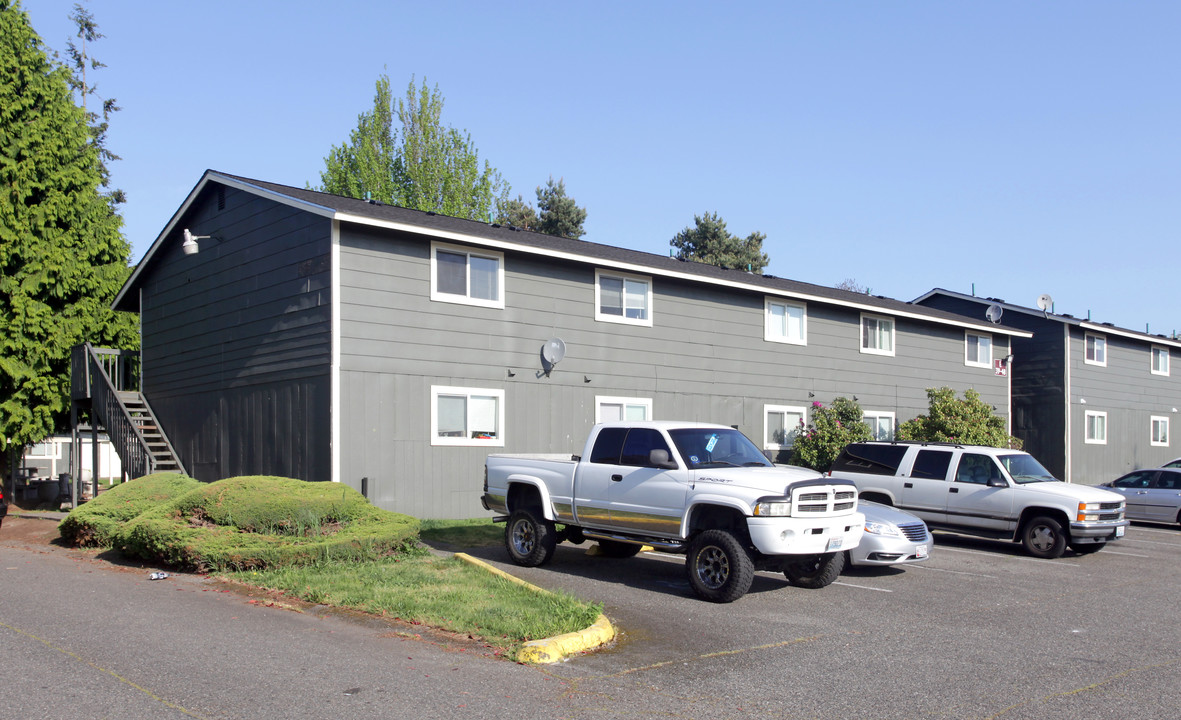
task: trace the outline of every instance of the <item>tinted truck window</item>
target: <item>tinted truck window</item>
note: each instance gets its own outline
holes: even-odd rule
[[[931,450],[920,450],[917,454],[910,477],[944,480],[946,477],[952,453],[943,451]]]
[[[846,447],[831,467],[831,472],[845,471],[885,475],[894,475],[907,450],[907,446],[889,445],[855,444]]]
[[[668,446],[662,434],[656,430],[645,428],[638,428],[629,430],[622,450],[620,464],[632,466],[648,467],[650,451],[654,449],[662,449],[668,452]]]
[[[595,441],[590,460],[592,463],[607,464],[618,464],[627,430],[626,428],[618,428],[612,427],[601,430]]]

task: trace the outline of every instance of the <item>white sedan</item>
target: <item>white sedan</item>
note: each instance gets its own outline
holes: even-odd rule
[[[865,531],[858,546],[846,552],[848,563],[854,566],[882,566],[925,561],[929,556],[932,538],[924,521],[918,517],[892,507],[862,500],[858,504],[858,509],[866,518]]]

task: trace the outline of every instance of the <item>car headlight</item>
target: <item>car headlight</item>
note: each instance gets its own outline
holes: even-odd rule
[[[900,536],[900,532],[897,527],[889,523],[871,522],[867,521],[865,525],[865,532],[882,536],[896,537]]]
[[[1096,522],[1100,520],[1101,512],[1101,503],[1097,502],[1085,503],[1087,502],[1078,502],[1077,522]]]
[[[790,500],[783,498],[763,498],[756,502],[752,509],[753,515],[761,517],[786,517],[791,515],[791,505]]]

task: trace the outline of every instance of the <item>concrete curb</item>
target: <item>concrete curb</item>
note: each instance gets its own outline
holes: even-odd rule
[[[594,648],[610,642],[615,637],[615,629],[605,615],[601,615],[589,628],[545,639],[527,642],[518,654],[518,661],[533,664],[545,664],[558,662],[568,655]],[[550,594],[549,591],[526,582],[465,553],[455,553],[455,557],[465,562],[540,593]]]

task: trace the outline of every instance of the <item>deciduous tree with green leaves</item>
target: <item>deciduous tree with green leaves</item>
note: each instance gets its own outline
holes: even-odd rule
[[[485,159],[481,164],[470,134],[442,124],[444,100],[437,86],[430,88],[425,79],[419,88],[411,78],[405,97],[393,102],[388,76],[378,78],[373,110],[360,115],[348,142],[332,148],[322,171],[320,190],[346,196],[370,199],[409,208],[490,223],[508,198],[509,186]],[[400,133],[392,127],[395,114],[401,126]]]
[[[844,397],[838,397],[826,408],[821,402],[814,402],[812,408],[812,421],[794,440],[791,463],[826,473],[844,447],[850,443],[872,440],[872,434],[868,425],[863,422],[863,411],[857,402]]]
[[[965,391],[963,399],[957,398],[954,390],[945,386],[938,388],[928,388],[929,410],[926,415],[921,415],[900,424],[897,434],[899,440],[942,442],[1020,449],[1022,445],[1021,440],[1008,434],[1004,418],[996,415],[992,407],[980,399],[979,392],[972,388]]]
[[[113,311],[109,305],[129,274],[130,247],[121,232],[122,221],[115,208],[117,198],[103,190],[107,175],[102,140],[106,125],[76,104],[73,91],[76,87],[84,98],[88,86],[50,56],[18,2],[0,0],[0,188],[0,367],[0,444],[11,464],[23,447],[67,427],[70,349],[83,341],[132,349],[138,344],[135,317]],[[75,17],[81,37],[98,38],[92,17]]]
[[[695,217],[695,227],[687,227],[672,238],[670,245],[677,250],[676,255],[678,259],[695,261],[715,265],[720,267],[761,273],[769,262],[769,258],[762,250],[762,243],[767,236],[760,232],[753,232],[744,239],[730,234],[723,219],[716,213],[707,213]]]

